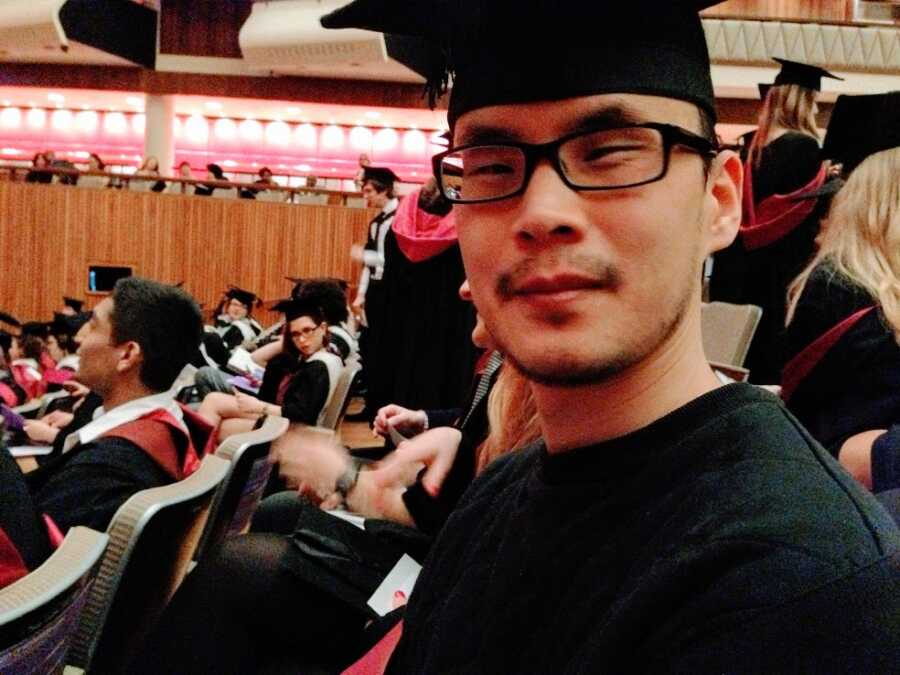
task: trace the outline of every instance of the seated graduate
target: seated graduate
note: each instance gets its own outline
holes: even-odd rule
[[[228,392],[232,391],[228,376],[234,373],[227,365],[235,349],[261,337],[262,327],[252,316],[253,307],[261,304],[259,297],[254,293],[231,285],[226,291],[213,313],[214,324],[206,327],[199,351],[192,362],[198,369],[196,380],[197,391],[202,399],[212,391]]]
[[[19,406],[46,393],[46,383],[43,378],[44,344],[40,337],[30,332],[25,332],[26,323],[21,334],[17,336],[11,336],[1,345],[5,350],[4,359],[7,365],[8,375],[0,381],[0,395],[10,407]]]
[[[111,295],[98,304],[80,339],[78,380],[103,400],[103,407],[96,410],[92,421],[65,437],[63,454],[25,476],[38,509],[49,515],[63,531],[74,525],[85,525],[103,531],[118,508],[135,492],[181,480],[195,470],[211,429],[189,411],[178,405],[170,389],[197,346],[202,329],[200,309],[190,296],[178,288],[135,277],[119,280]]]
[[[789,352],[793,357],[785,369],[782,385],[787,406],[816,438],[864,485],[876,492],[900,487],[900,340],[900,251],[896,245],[900,234],[900,146],[872,154],[854,169],[833,203],[821,235],[817,254],[790,288],[787,333]],[[900,145],[900,135],[893,141]]]
[[[283,335],[280,339],[253,352],[253,360],[266,368],[258,398],[242,393],[232,395],[214,392],[206,396],[199,410],[200,415],[214,426],[221,425],[219,438],[250,430],[259,417],[267,415],[282,416],[294,422],[309,425],[317,425],[328,401],[335,388],[342,366],[341,358],[327,350],[328,326],[321,306],[310,301],[291,298],[278,303],[273,309],[284,313],[286,322]]]
[[[263,329],[252,316],[253,307],[261,304],[260,298],[254,293],[231,285],[226,292],[223,299],[215,311],[215,320],[213,328],[222,338],[226,346],[230,350],[259,335]]]
[[[351,315],[346,297],[347,283],[344,279],[328,278],[320,278],[302,279],[290,278],[295,284],[291,296],[303,300],[308,298],[317,303],[322,309],[327,322],[329,335],[328,348],[345,360],[358,352],[355,324],[351,322]]]
[[[83,326],[87,324],[91,316],[89,311],[71,316],[56,313],[53,321],[50,325],[50,331],[46,344],[49,355],[56,363],[55,368],[45,371],[44,376],[49,388],[58,388],[64,382],[72,377],[78,369],[79,359],[77,354],[78,344],[76,336]]]

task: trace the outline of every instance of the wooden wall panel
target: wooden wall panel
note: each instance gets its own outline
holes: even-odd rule
[[[229,0],[225,2],[204,2],[196,0],[162,0],[160,12],[160,34],[159,39],[160,53],[171,54],[238,58],[242,57],[238,41],[238,33],[249,15],[252,7],[252,0]]]
[[[727,0],[705,11],[705,15],[747,18],[796,20],[834,22],[848,22],[853,20],[853,0]]]
[[[336,276],[355,284],[360,268],[348,257],[351,244],[363,241],[371,212],[335,206],[292,205],[109,190],[97,191],[53,185],[34,185],[0,182],[0,308],[24,319],[49,319],[64,293],[88,299],[88,306],[94,306],[103,296],[87,295],[87,268],[89,264],[134,264],[138,275],[169,283],[185,282],[184,287],[211,310],[226,284],[235,284],[256,291],[268,302],[288,295],[291,286],[284,276]],[[258,316],[265,324],[275,319],[275,314],[264,310]]]

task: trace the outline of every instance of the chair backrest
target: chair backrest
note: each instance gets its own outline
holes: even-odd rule
[[[107,545],[108,535],[83,527],[75,527],[70,529],[60,547],[37,569],[0,591],[0,631],[3,641],[0,645],[0,672],[5,675],[46,674],[61,672],[91,583],[96,574],[99,561]]]
[[[265,489],[272,467],[268,459],[271,444],[288,429],[289,421],[282,417],[268,416],[260,429],[248,433],[235,435],[228,438],[219,446],[215,454],[229,462],[228,472],[216,492],[205,528],[195,555],[195,560],[200,561],[209,553],[217,548],[225,537],[245,532]]]
[[[762,315],[762,309],[754,305],[738,305],[716,301],[703,304],[701,310],[701,323],[702,337],[705,354],[708,361],[733,366],[742,366],[747,355],[752,339]]]
[[[361,365],[358,360],[351,360],[343,367],[334,391],[330,399],[326,405],[326,409],[320,427],[335,430],[339,428],[347,409],[350,399],[349,395],[354,380],[361,369]]]
[[[117,673],[122,671],[156,621],[183,577],[195,550],[215,491],[227,473],[230,464],[225,460],[211,455],[204,458],[199,468],[189,477],[176,483],[139,492],[127,500],[115,514],[107,531],[110,543],[87,601],[69,657],[69,664],[83,669],[89,673]]]

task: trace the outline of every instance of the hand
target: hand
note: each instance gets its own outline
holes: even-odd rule
[[[336,507],[341,500],[334,497],[336,482],[348,467],[349,453],[332,438],[299,427],[290,430],[273,443],[273,459],[279,463],[279,472],[289,486],[319,502]]]
[[[36,420],[27,420],[24,425],[24,430],[29,439],[35,443],[52,444],[59,432],[59,429],[55,428],[44,422]]]
[[[363,311],[365,307],[365,299],[363,295],[358,295],[353,302],[351,306],[352,311],[355,315],[359,315]]]
[[[69,392],[72,397],[77,398],[82,398],[90,393],[90,389],[84,385],[73,379],[70,379],[62,384],[63,389]]]
[[[60,429],[70,424],[74,417],[75,416],[71,413],[58,410],[50,413],[44,416],[41,421],[48,425],[57,429]]]
[[[260,415],[264,414],[266,405],[258,399],[252,396],[239,391],[235,390],[235,398],[240,414],[249,416],[256,415]]]
[[[426,469],[421,481],[424,488],[433,498],[438,495],[445,479],[455,459],[462,436],[460,430],[450,427],[439,427],[428,431],[402,443],[372,473],[372,480],[383,489],[395,488],[399,485],[407,486],[415,481],[419,468],[423,463]]]
[[[387,439],[391,427],[407,437],[415,436],[423,432],[427,425],[427,414],[422,410],[411,410],[395,404],[390,404],[379,409],[374,421],[373,429],[375,433]]]
[[[357,262],[364,262],[364,247],[358,244],[352,244],[350,251],[350,255],[351,259]]]

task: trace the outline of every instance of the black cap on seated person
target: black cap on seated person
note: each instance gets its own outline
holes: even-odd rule
[[[843,164],[843,172],[846,176],[867,157],[877,152],[900,146],[900,90],[881,94],[851,96],[845,95],[839,96],[834,105],[823,148],[823,156],[837,163]]]
[[[75,315],[67,315],[59,313],[54,313],[54,318],[50,325],[50,334],[55,335],[64,335],[75,336],[84,324],[88,322],[92,316],[92,312],[81,312]]]
[[[49,334],[49,323],[33,321],[31,322],[27,322],[22,325],[22,336],[34,336],[46,340]]]
[[[65,296],[63,298],[64,305],[70,308],[77,313],[81,312],[85,301],[79,299]]]
[[[673,0],[663,3],[620,3],[609,0],[565,4],[542,0],[357,0],[322,17],[321,22],[325,28],[357,28],[421,39],[419,48],[429,53],[426,59],[398,58],[424,76],[431,96],[445,92],[452,75],[453,83],[447,116],[452,128],[463,113],[488,106],[556,100],[596,94],[627,93],[653,95],[693,102],[715,118],[715,105],[706,40],[697,11],[719,3],[707,0]],[[434,64],[423,73],[422,63]]]
[[[0,311],[0,322],[16,328],[21,328],[21,323],[13,316],[5,312]]]
[[[817,91],[821,91],[821,78],[829,78],[839,80],[843,79],[820,67],[780,58],[773,59],[781,65],[781,69],[774,82],[774,86],[794,84]]]
[[[319,304],[308,299],[303,299],[292,297],[277,302],[271,309],[283,313],[287,321],[292,321],[303,316],[309,316],[318,321],[323,317],[323,310]]]
[[[235,286],[230,286],[226,293],[226,297],[237,300],[248,308],[252,308],[255,302],[258,306],[262,302],[257,295],[250,291],[245,290]]]

